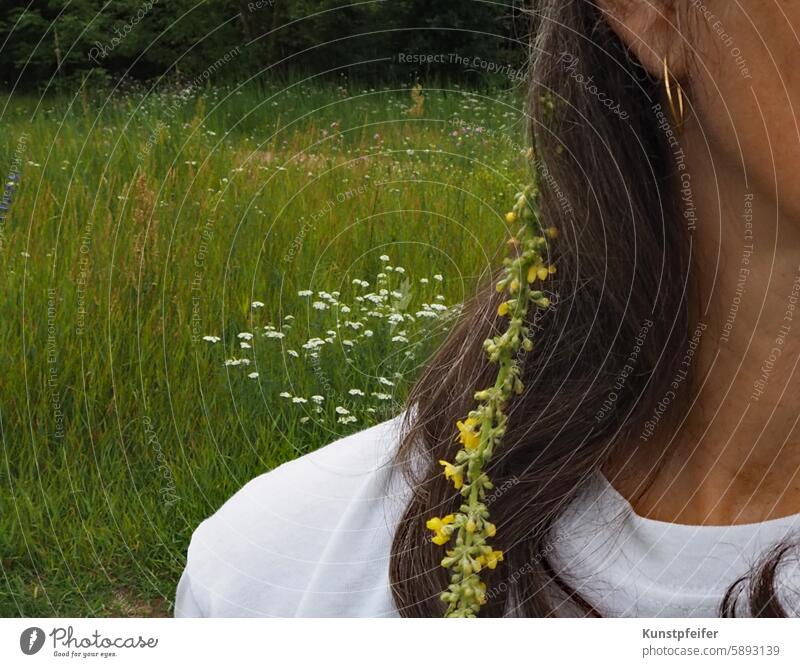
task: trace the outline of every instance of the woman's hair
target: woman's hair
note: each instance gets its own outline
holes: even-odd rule
[[[534,14],[529,111],[544,222],[562,232],[551,248],[559,272],[548,281],[553,305],[535,324],[535,348],[524,361],[524,393],[512,402],[507,433],[488,470],[495,485],[487,500],[497,532],[492,545],[504,551],[505,559],[495,571],[481,573],[490,594],[483,615],[545,616],[563,613],[552,592],[556,586],[582,614],[599,613],[558,577],[548,563],[554,523],[572,501],[585,480],[616,453],[628,449],[651,429],[664,433],[682,409],[678,396],[654,428],[651,418],[666,396],[698,323],[696,291],[690,279],[691,245],[676,186],[679,150],[667,120],[669,114],[661,82],[654,81],[627,50],[591,0],[538,0]],[[461,500],[437,464],[457,449],[455,425],[474,405],[473,393],[492,384],[497,370],[486,358],[482,342],[506,322],[496,314],[502,297],[490,281],[465,305],[463,316],[412,391],[402,443],[397,458],[411,486],[411,496],[395,533],[390,568],[393,596],[400,614],[407,616],[442,616],[445,607],[438,597],[449,582],[441,548],[431,543],[424,519],[456,511]],[[774,589],[775,570],[782,552],[777,552],[748,580],[734,581],[720,604],[720,615],[735,615],[743,603],[752,616],[784,615]],[[750,590],[746,603],[740,602],[742,588]],[[686,379],[682,396],[693,387]],[[626,364],[633,367],[620,382]]]

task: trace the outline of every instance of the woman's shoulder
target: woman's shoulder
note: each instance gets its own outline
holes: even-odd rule
[[[388,592],[388,561],[394,524],[403,504],[403,484],[392,468],[393,457],[400,439],[401,416],[343,438],[253,479],[194,531],[188,552],[187,564],[177,591],[176,616],[280,616],[377,615],[392,613]]]

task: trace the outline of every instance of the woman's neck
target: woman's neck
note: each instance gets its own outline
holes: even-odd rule
[[[713,160],[687,150],[691,189],[685,205],[693,207],[697,220],[692,234],[693,276],[700,300],[698,328],[693,329],[701,341],[691,362],[693,378],[687,408],[667,421],[675,427],[663,427],[647,441],[638,444],[630,461],[615,461],[606,471],[615,487],[632,502],[637,513],[654,519],[693,524],[732,524],[762,521],[800,512],[800,384],[795,378],[800,362],[800,226],[781,216],[775,193],[746,182],[738,165],[726,160]],[[696,137],[688,137],[684,144],[703,146]],[[665,367],[658,371],[670,374],[677,370]],[[652,481],[645,490],[642,480]]]

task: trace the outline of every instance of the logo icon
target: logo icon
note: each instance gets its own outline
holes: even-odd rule
[[[27,655],[31,655],[35,654],[43,647],[45,640],[45,635],[42,629],[34,626],[23,631],[20,636],[20,647],[23,653]]]

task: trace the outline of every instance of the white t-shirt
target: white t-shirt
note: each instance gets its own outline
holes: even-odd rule
[[[340,440],[253,479],[196,529],[190,544],[186,568],[177,589],[175,616],[368,617],[397,616],[389,586],[389,559],[394,529],[405,504],[407,489],[400,474],[393,474],[392,458],[399,442],[399,417]],[[714,617],[727,587],[748,571],[764,550],[800,529],[800,514],[760,523],[731,526],[689,526],[650,520],[637,516],[624,498],[599,473],[582,488],[579,497],[556,524],[547,559],[556,571],[604,616]],[[780,570],[781,581],[791,580],[800,589],[800,573],[794,558]]]

